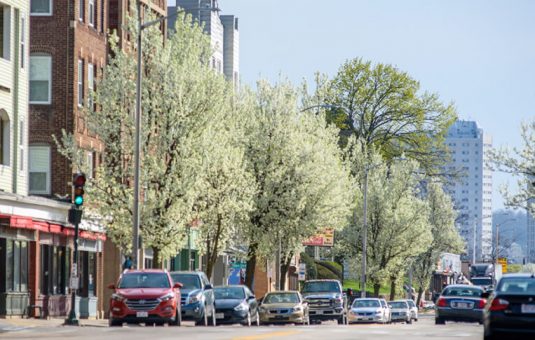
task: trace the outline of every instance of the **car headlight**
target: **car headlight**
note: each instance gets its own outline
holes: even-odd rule
[[[266,312],[267,310],[267,308],[263,306],[261,306],[258,308],[260,312]]]
[[[382,311],[380,310],[376,310],[375,314],[382,314]]]
[[[126,300],[127,299],[123,296],[119,294],[115,293],[113,295],[112,293],[112,297],[111,295],[112,300],[120,302],[125,302]]]
[[[190,295],[189,302],[190,304],[200,302],[202,299],[203,295],[199,293],[199,294],[191,296]]]
[[[301,306],[297,306],[293,308],[293,312],[298,312],[302,311],[302,307]]]
[[[248,305],[247,304],[242,302],[243,303],[241,303],[234,308],[235,311],[244,311],[248,309]]]
[[[174,298],[176,296],[172,293],[169,293],[165,295],[161,297],[160,296],[160,301],[163,302],[168,301]]]

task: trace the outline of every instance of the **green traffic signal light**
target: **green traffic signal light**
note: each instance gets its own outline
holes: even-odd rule
[[[77,173],[73,175],[74,198],[74,204],[78,207],[82,206],[84,202],[84,197],[83,199],[84,191],[84,187],[86,180],[85,174],[81,173]]]
[[[83,197],[81,196],[77,196],[74,201],[75,205],[78,205],[79,206],[83,204]]]

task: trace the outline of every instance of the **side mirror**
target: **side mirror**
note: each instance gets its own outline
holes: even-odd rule
[[[308,302],[307,301],[303,301],[302,304],[305,308],[306,307],[308,306]]]
[[[178,289],[182,288],[183,286],[184,285],[179,282],[175,282],[177,283],[174,283],[173,288]]]
[[[116,289],[115,284],[112,283],[107,286],[108,289],[112,289],[112,290]]]
[[[211,284],[207,284],[205,287],[205,290],[209,290],[213,289],[212,285]]]
[[[256,298],[256,297],[252,295],[248,297],[247,300],[252,301],[250,300],[255,300]]]

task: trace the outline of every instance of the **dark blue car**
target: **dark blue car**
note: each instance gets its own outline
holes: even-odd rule
[[[259,325],[260,320],[258,312],[258,303],[253,293],[249,289],[248,287],[241,285],[237,285],[233,286],[220,286],[214,288],[217,324],[233,324],[238,323],[249,326],[253,324]]]

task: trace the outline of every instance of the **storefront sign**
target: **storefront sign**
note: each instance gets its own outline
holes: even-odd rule
[[[303,243],[304,246],[311,246],[332,247],[334,244],[334,229],[332,228],[325,228],[323,231],[313,236]]]
[[[306,265],[305,263],[301,263],[299,264],[298,275],[298,280],[301,281],[305,281],[306,279]]]

